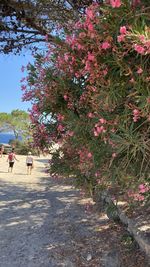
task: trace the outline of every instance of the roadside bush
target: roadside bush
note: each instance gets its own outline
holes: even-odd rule
[[[32,148],[31,144],[18,140],[10,140],[9,143],[12,147],[13,148],[14,148],[16,154],[23,155],[27,155],[30,150],[32,152],[32,154],[36,154],[35,149]]]
[[[61,144],[58,152],[53,155],[50,168],[50,173],[56,175],[71,175],[76,177],[77,184],[89,191],[92,195],[98,186],[109,188],[113,185],[119,186],[124,194],[142,180],[144,184],[149,183],[150,163],[150,123],[150,66],[149,62],[150,54],[150,33],[147,1],[140,1],[116,0],[100,5],[94,4],[87,9],[85,15],[74,25],[68,25],[68,34],[64,36],[65,44],[57,47],[48,46],[48,52],[45,56],[37,55],[34,65],[28,65],[28,84],[24,86],[24,100],[32,100],[33,105],[31,113],[31,117],[34,128],[34,141],[39,146],[48,146],[52,141]]]

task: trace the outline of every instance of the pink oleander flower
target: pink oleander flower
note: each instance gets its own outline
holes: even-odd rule
[[[128,197],[133,197],[134,193],[133,190],[129,189],[127,192]]]
[[[112,140],[108,140],[108,142],[111,146],[113,149],[115,146],[115,142],[114,144]]]
[[[90,53],[88,53],[88,60],[90,61],[94,61],[95,59],[95,58],[94,54]]]
[[[98,185],[101,184],[101,180],[99,179],[97,179],[96,182]]]
[[[64,119],[64,115],[58,114],[57,117],[58,122],[59,121],[63,121]]]
[[[146,46],[147,49],[150,49],[150,40],[146,40],[148,41],[145,41],[144,46]]]
[[[63,96],[65,101],[66,100],[68,99],[68,96],[66,95]]]
[[[105,130],[104,126],[95,126],[94,132],[94,136],[99,136],[100,133],[105,133],[106,132],[106,128]]]
[[[103,47],[101,48],[105,50],[110,48],[111,46],[109,42],[105,41],[106,42],[103,42],[101,47]]]
[[[76,71],[75,76],[77,78],[81,77],[80,76],[80,73],[77,73]]]
[[[133,112],[133,121],[136,122],[137,122],[140,117],[140,111],[138,109],[134,109]]]
[[[100,171],[96,171],[95,173],[95,177],[101,176],[100,175]]]
[[[140,67],[139,69],[138,67],[137,73],[139,74],[143,73],[143,69]]]
[[[78,20],[75,24],[75,29],[79,29],[82,28],[82,23],[79,21]]]
[[[127,33],[126,26],[122,26],[121,28],[120,26],[120,34],[126,35],[125,34]]]
[[[138,109],[134,109],[133,112],[134,117],[135,116],[139,116],[140,112]]]
[[[134,7],[140,4],[141,2],[141,0],[132,0],[132,4]]]
[[[64,128],[60,123],[57,128],[58,131],[63,131],[64,129]]]
[[[87,7],[86,12],[87,17],[90,17],[88,18],[93,19],[94,18],[94,14],[92,10],[88,8]]]
[[[99,122],[102,124],[106,124],[106,120],[104,118],[100,118],[102,119],[99,119]]]
[[[91,23],[89,23],[88,25],[88,29],[91,33],[94,29],[93,24]]]
[[[92,92],[96,92],[97,88],[93,86],[90,87]]]
[[[74,132],[72,131],[68,131],[68,136],[72,137],[73,135],[74,137]]]
[[[122,3],[121,4],[121,0],[110,0],[110,3],[113,8],[119,8],[120,7]]]
[[[115,133],[116,131],[115,127],[114,129],[113,127],[111,130],[112,133]]]
[[[99,125],[96,129],[98,133],[105,133],[106,132],[106,128],[105,130],[104,126],[100,126],[99,128]]]
[[[144,42],[145,40],[145,36],[143,35],[139,35],[139,38],[141,42]]]
[[[149,187],[148,186],[144,184],[140,184],[138,188],[139,188],[139,192],[142,193],[148,192],[149,191]]]
[[[116,158],[117,154],[115,152],[112,154],[112,158]]]
[[[81,44],[77,44],[78,51],[79,50],[80,50],[84,48]]]
[[[94,118],[94,114],[90,112],[86,115],[90,118]]]
[[[89,61],[86,61],[85,67],[85,71],[86,70],[90,72],[91,68]]]
[[[134,194],[133,196],[134,200],[140,201],[144,201],[145,197],[143,195],[136,193],[138,194]]]
[[[68,56],[67,52],[64,56],[65,61],[67,62],[69,58],[69,54]]]
[[[99,135],[99,134],[95,129],[94,131],[94,136],[98,137]]]
[[[79,35],[80,38],[85,38],[86,37],[86,33],[84,32],[80,32]]]
[[[132,77],[129,81],[132,83],[135,83],[134,77],[133,79]]]
[[[91,158],[92,157],[92,153],[90,151],[87,155],[88,158]]]
[[[144,47],[140,46],[142,45],[135,44],[134,47],[135,51],[139,53],[140,54],[144,54],[145,50]]]
[[[147,98],[147,103],[150,104],[150,97]]]
[[[129,197],[136,201],[144,201],[145,197],[139,193],[137,193],[132,190],[128,190],[127,194],[128,196]]]
[[[122,35],[117,36],[117,41],[119,42],[123,42],[125,39],[125,35],[122,34]]]
[[[106,76],[108,72],[108,70],[106,69],[102,71],[103,75]]]

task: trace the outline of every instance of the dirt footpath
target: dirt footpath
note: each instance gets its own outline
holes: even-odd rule
[[[124,235],[123,227],[110,222],[104,214],[97,214],[94,212],[85,212],[85,203],[88,199],[82,200],[78,191],[71,186],[52,180],[45,172],[45,165],[49,159],[43,158],[35,158],[35,167],[31,176],[26,174],[25,160],[25,156],[18,156],[19,161],[14,164],[14,173],[7,173],[8,165],[6,161],[6,157],[0,158],[0,267],[120,267],[146,267],[148,266],[142,253],[136,248],[131,248],[123,242],[122,235]]]

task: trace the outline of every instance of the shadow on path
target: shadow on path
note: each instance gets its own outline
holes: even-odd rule
[[[105,260],[105,254],[113,249],[119,251],[119,237],[118,239],[119,229],[116,235],[116,226],[108,221],[105,217],[98,218],[97,214],[85,213],[84,206],[77,204],[80,195],[70,186],[65,186],[50,180],[50,178],[41,178],[37,188],[33,189],[27,188],[23,185],[13,185],[3,182],[0,183],[0,258],[0,267],[84,267],[106,267]],[[88,255],[92,255],[92,259],[88,260]],[[114,232],[111,228],[114,227]],[[135,266],[131,264],[130,267]]]

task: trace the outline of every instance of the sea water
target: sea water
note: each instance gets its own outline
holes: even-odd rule
[[[15,136],[13,134],[9,133],[0,133],[0,145],[1,143],[8,144],[10,140],[14,140],[15,138]],[[19,136],[19,141],[21,139]]]

